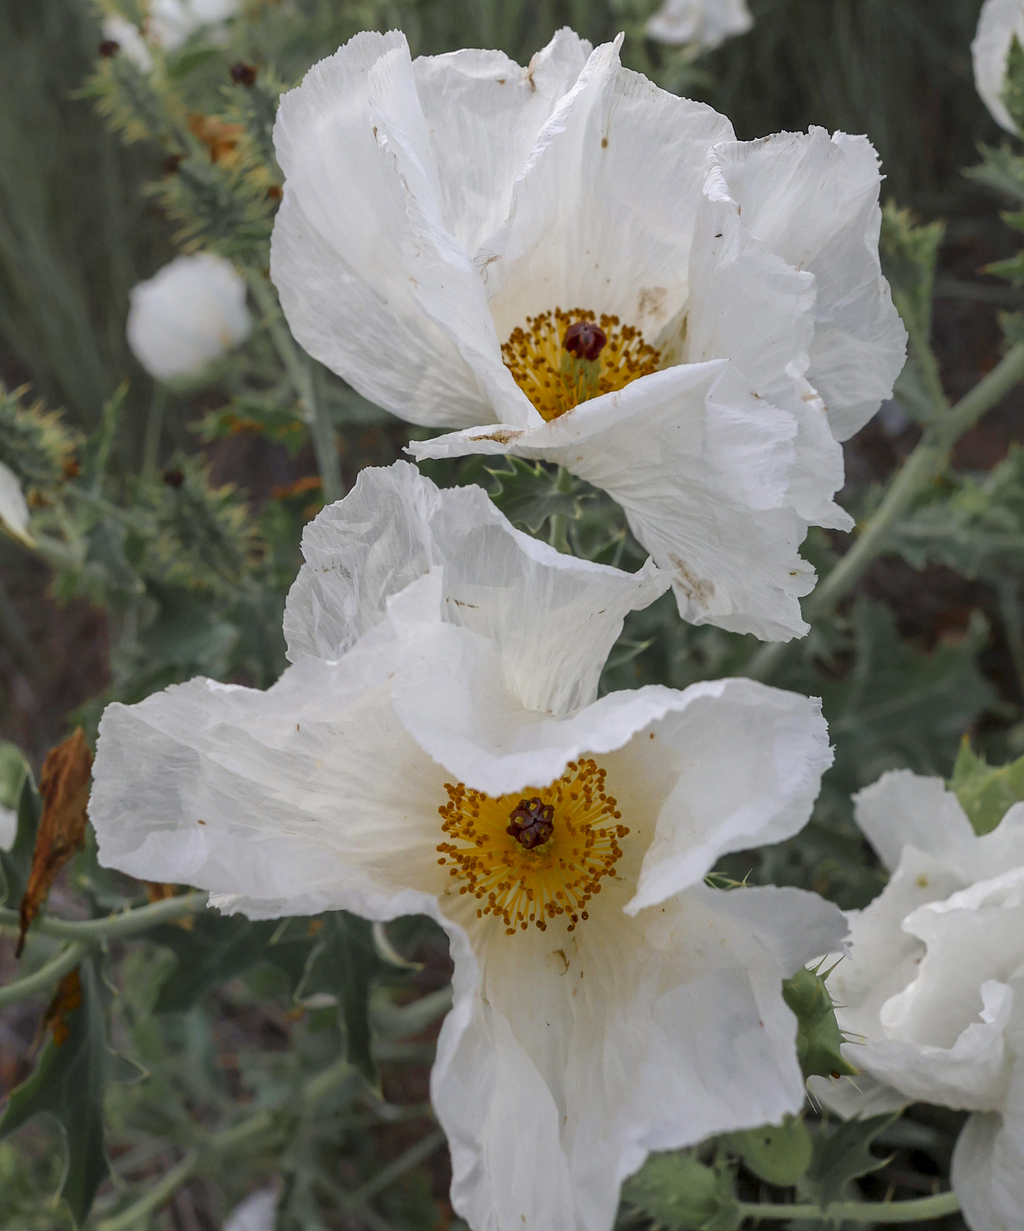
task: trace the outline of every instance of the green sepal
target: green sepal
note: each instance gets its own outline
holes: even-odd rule
[[[782,1125],[770,1125],[744,1132],[730,1134],[719,1139],[720,1143],[730,1152],[740,1157],[748,1169],[766,1182],[781,1187],[792,1187],[804,1175],[810,1165],[813,1152],[812,1138],[803,1120],[799,1117],[787,1116]]]
[[[735,1195],[733,1175],[729,1169],[708,1167],[691,1154],[680,1152],[652,1155],[638,1173],[625,1182],[622,1194],[624,1204],[642,1212],[665,1231],[733,1231],[741,1225],[742,1217]]]
[[[783,998],[798,1020],[797,1045],[798,1060],[805,1078],[815,1075],[828,1076],[855,1075],[857,1070],[844,1059],[840,1050],[842,1038],[835,1015],[833,1003],[825,982],[826,976],[806,968],[800,968],[793,977],[783,982]]]
[[[998,826],[1009,807],[1024,799],[1024,757],[1002,766],[992,767],[971,749],[969,739],[965,736],[961,745],[948,786],[956,794],[976,833],[980,836],[991,832]]]
[[[1011,119],[1020,133],[1024,128],[1024,51],[1016,34],[1014,34],[1007,54],[1006,67],[1001,98]]]
[[[104,1133],[103,1098],[112,1060],[105,1038],[103,987],[94,957],[85,957],[78,968],[81,987],[81,1004],[62,1015],[68,1034],[59,1046],[49,1037],[31,1076],[11,1093],[5,1113],[0,1120],[0,1140],[43,1112],[57,1119],[65,1145],[65,1164],[59,1191],[79,1227],[88,1216],[96,1192],[110,1172]]]
[[[885,1166],[889,1158],[879,1158],[869,1152],[871,1143],[902,1114],[896,1112],[866,1119],[855,1118],[839,1124],[834,1132],[820,1131],[815,1134],[813,1145],[813,1156],[805,1178],[806,1192],[824,1208],[843,1197],[847,1186],[851,1181]]]

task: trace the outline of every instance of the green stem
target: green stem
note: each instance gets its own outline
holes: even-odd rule
[[[890,486],[881,504],[865,525],[853,546],[809,598],[804,607],[805,615],[809,620],[830,610],[861,576],[870,562],[884,547],[893,528],[921,492],[943,472],[957,441],[988,410],[1000,401],[1024,376],[1024,343],[1017,343],[982,381],[944,415],[927,427],[920,441]]]
[[[65,975],[78,965],[87,951],[87,946],[80,942],[74,942],[34,973],[0,988],[0,1008],[16,1003],[48,990]]]
[[[895,1224],[921,1222],[956,1213],[961,1208],[956,1194],[952,1191],[928,1197],[897,1202],[835,1202],[825,1208],[811,1204],[783,1204],[739,1203],[739,1211],[743,1217],[761,1221],[783,1221],[804,1219],[820,1221],[827,1218],[830,1223],[850,1222],[869,1224]]]
[[[218,1158],[252,1139],[275,1130],[275,1119],[270,1111],[263,1109],[238,1124],[208,1136],[150,1189],[124,1211],[98,1223],[95,1231],[127,1231],[167,1200],[204,1165],[215,1165]],[[312,1107],[335,1088],[353,1076],[356,1071],[346,1061],[340,1060],[303,1084],[301,1095],[302,1107]]]
[[[810,623],[831,611],[860,578],[876,555],[883,551],[895,526],[924,489],[938,478],[946,467],[956,441],[1024,377],[1024,343],[1018,343],[1004,357],[999,364],[960,401],[926,428],[920,441],[894,479],[875,513],[867,520],[853,545],[804,603],[803,614]],[[749,678],[761,680],[769,678],[787,652],[791,643],[769,643],[759,647],[747,663],[745,673]]]
[[[43,934],[78,941],[84,944],[123,938],[143,932],[156,925],[177,919],[205,908],[208,895],[202,892],[193,892],[102,918],[76,922],[63,920],[44,915],[33,924],[33,929]],[[0,907],[0,925],[7,924],[17,926],[19,922],[18,912]]]
[[[160,447],[166,401],[166,389],[158,382],[154,386],[144,434],[142,468],[144,472],[157,470],[159,463]]]
[[[100,1221],[96,1226],[96,1231],[129,1231],[156,1209],[193,1176],[199,1165],[199,1155],[197,1151],[190,1151],[150,1189],[141,1198],[119,1214]]]
[[[400,1176],[430,1156],[445,1141],[444,1132],[435,1130],[412,1146],[396,1159],[382,1169],[369,1181],[352,1194],[352,1200],[357,1203],[364,1203],[388,1187]]]
[[[269,335],[299,400],[301,418],[309,427],[322,483],[325,503],[332,503],[344,497],[344,489],[334,429],[322,400],[318,395],[312,361],[300,351],[285,323],[276,295],[261,270],[245,269],[247,283],[260,310]]]

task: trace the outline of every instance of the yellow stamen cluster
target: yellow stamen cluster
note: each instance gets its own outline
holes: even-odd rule
[[[460,879],[459,894],[471,894],[478,900],[477,918],[490,914],[501,919],[509,936],[533,924],[543,932],[552,921],[563,919],[571,933],[579,921],[588,919],[587,902],[601,890],[601,881],[612,874],[622,853],[618,840],[628,835],[615,800],[605,790],[606,772],[591,759],[569,762],[565,775],[544,789],[529,787],[521,793],[493,798],[459,784],[444,784],[450,801],[438,808],[448,840],[437,845],[441,865],[451,864],[449,876]],[[527,796],[553,808],[551,837],[531,850],[515,838],[510,820]]]
[[[527,319],[526,328],[516,327],[502,348],[503,359],[518,384],[546,421],[550,421],[592,398],[621,389],[634,380],[659,369],[660,352],[645,342],[640,331],[632,326],[622,324],[616,315],[603,315],[598,319],[591,310],[576,308],[569,311],[557,308]],[[564,347],[566,332],[573,324],[584,321],[598,323],[607,340],[595,359],[578,358]]]

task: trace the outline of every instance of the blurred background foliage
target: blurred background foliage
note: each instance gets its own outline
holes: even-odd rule
[[[1023,336],[1024,291],[984,270],[1019,247],[998,211],[1014,203],[1013,159],[974,90],[969,51],[981,0],[751,0],[755,29],[702,56],[653,44],[642,32],[655,0],[247,0],[224,48],[196,37],[172,57],[158,92],[122,56],[99,57],[100,11],[86,0],[6,0],[0,7],[0,402],[1,458],[29,482],[38,552],[0,536],[0,734],[23,751],[32,770],[76,720],[91,734],[108,699],[133,700],[197,672],[265,687],[284,666],[280,618],[304,523],[363,466],[396,458],[408,431],[295,349],[263,272],[280,179],[268,142],[278,93],[359,29],[403,27],[415,53],[498,45],[523,64],[564,23],[597,42],[625,30],[624,61],[670,89],[703,99],[730,116],[742,139],[815,124],[871,136],[886,172],[885,264],[915,345],[896,397],[846,448],[848,484],[840,499],[864,525],[944,405],[971,390]],[[449,1227],[446,1162],[427,1107],[426,1075],[448,978],[446,945],[433,928],[413,919],[376,936],[342,915],[270,925],[188,914],[83,963],[77,1021],[98,1046],[63,1054],[82,1097],[61,1111],[81,1187],[62,1176],[60,1137],[40,1119],[0,1144],[0,1224],[13,1229],[62,1226],[90,1205],[82,1193],[102,1182],[95,1227],[215,1228],[233,1203],[264,1181],[279,1186],[281,1227]],[[670,597],[631,618],[605,672],[606,689],[745,673],[822,698],[838,754],[811,823],[798,840],[726,861],[722,876],[808,885],[849,907],[870,901],[883,877],[851,821],[850,794],[896,765],[950,777],[963,736],[995,766],[1024,754],[1024,459],[1024,398],[1018,389],[952,443],[881,551],[838,603],[816,612],[809,638],[785,649],[677,621]],[[751,1142],[727,1140],[650,1168],[627,1190],[621,1220],[631,1227],[732,1226],[729,1201],[764,1189],[838,1193],[913,1196],[944,1182],[960,1117],[923,1107],[896,1121],[871,1122],[851,1148],[863,1169],[837,1163],[830,1128],[814,1117],[777,1137],[766,1161]],[[124,333],[129,291],[185,246],[222,251],[246,273],[258,325],[250,342],[197,383],[158,387],[129,354]],[[482,482],[517,525],[548,538],[557,519],[577,553],[635,569],[643,558],[612,503],[583,485],[560,485],[541,467],[472,459],[423,467],[439,483]],[[87,845],[54,888],[53,912],[81,918],[172,894],[104,873]],[[0,1096],[31,1076],[40,1055],[45,994],[0,1012]],[[19,971],[6,940],[0,948],[0,984],[59,956],[59,937],[33,932]],[[825,576],[848,548],[847,536],[812,533],[806,552]],[[36,396],[63,416],[31,440],[14,432]],[[107,1181],[85,1138],[105,1125],[116,1179]],[[987,791],[986,768],[963,751],[957,771]],[[33,789],[20,780],[15,805],[31,829]],[[228,72],[238,62],[256,70],[248,85]],[[988,175],[968,177],[986,142]],[[335,445],[309,411],[314,402],[337,437]]]

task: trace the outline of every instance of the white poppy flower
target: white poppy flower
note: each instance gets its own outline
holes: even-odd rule
[[[200,374],[210,362],[246,340],[253,325],[246,304],[246,284],[229,262],[213,254],[177,257],[152,277],[132,289],[126,338],[139,363],[155,378],[163,380]]]
[[[972,44],[972,54],[976,89],[998,124],[1009,132],[1017,134],[1017,127],[1011,118],[1002,99],[1010,50],[1014,36],[1024,45],[1024,0],[987,0],[982,8],[975,38]]]
[[[628,610],[648,604],[666,585],[650,564],[635,576],[566,556],[511,528],[478,487],[440,491],[407,464],[364,472],[347,499],[324,510],[303,535],[304,565],[287,601],[285,629],[291,666],[267,693],[199,679],[129,706],[109,705],[101,722],[90,812],[104,863],[140,876],[195,884],[216,892],[215,905],[261,918],[345,908],[377,921],[415,912],[431,916],[447,931],[454,961],[454,1004],[440,1032],[431,1095],[452,1150],[452,1204],[476,1231],[609,1231],[621,1184],[651,1150],[678,1147],[719,1131],[773,1122],[802,1106],[804,1087],[795,1056],[795,1020],[781,998],[780,980],[844,931],[840,912],[811,894],[792,889],[714,890],[703,879],[721,853],[783,839],[803,826],[831,755],[818,703],[739,678],[698,684],[683,692],[657,686],[595,698],[602,664]]]
[[[178,50],[197,30],[212,26],[215,39],[220,32],[217,28],[239,12],[240,0],[151,0],[146,26],[147,35],[153,43],[169,51]]]
[[[282,101],[274,137],[287,184],[272,239],[271,271],[294,335],[308,351],[378,403],[415,423],[463,430],[409,447],[419,457],[504,452],[556,462],[611,494],[622,506],[638,539],[669,572],[683,617],[778,640],[806,632],[797,600],[812,589],[815,575],[798,553],[809,523],[848,528],[851,520],[831,500],[842,479],[840,440],[856,431],[887,397],[904,360],[905,335],[878,266],[879,166],[868,140],[814,131],[739,144],[728,121],[706,106],[670,95],[619,64],[618,43],[595,49],[564,29],[523,69],[499,52],[470,50],[412,61],[403,35],[364,33],[317,66]]]
[[[918,1100],[974,1112],[960,1136],[953,1158],[952,1181],[971,1231],[1019,1231],[1024,1203],[1024,804],[1013,805],[994,832],[978,838],[955,795],[939,780],[900,771],[889,773],[857,796],[857,822],[892,875],[887,887],[865,910],[850,912],[850,957],[840,962],[829,981],[840,1027],[854,1040],[842,1050],[861,1075],[835,1083],[812,1078],[814,1094],[843,1114],[876,1113]]]
[[[17,477],[9,467],[0,462],[0,527],[27,544],[32,542],[28,531],[29,511],[25,496]]]
[[[132,22],[117,14],[105,16],[102,27],[103,38],[117,43],[121,53],[143,73],[149,73],[153,67],[152,55],[140,29]]]
[[[753,19],[745,0],[666,0],[647,21],[644,31],[649,38],[671,45],[695,44],[710,49],[716,47],[729,38],[746,32],[753,27]]]

